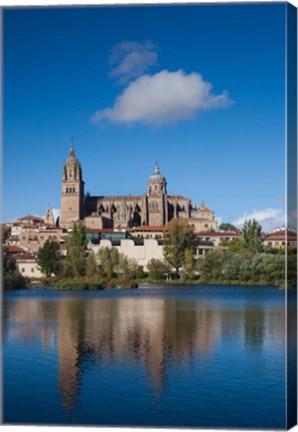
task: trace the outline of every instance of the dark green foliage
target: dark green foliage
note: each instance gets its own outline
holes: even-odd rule
[[[95,258],[93,253],[90,253],[87,258],[86,265],[86,276],[89,278],[93,278],[97,276],[98,274],[98,270]]]
[[[77,224],[74,224],[72,231],[68,238],[68,247],[70,248],[75,246],[79,247],[83,247],[85,250],[86,244],[86,237],[85,226],[81,223]]]
[[[119,264],[120,259],[120,255],[117,249],[115,248],[104,247],[99,249],[98,253],[98,257],[100,262],[100,273],[104,280],[108,281],[106,282],[111,282],[113,279],[117,277],[117,272]]]
[[[79,223],[78,225],[74,224],[73,229],[71,233],[68,238],[68,246],[66,259],[64,260],[63,267],[63,276],[71,278],[78,278],[84,276],[86,273],[86,258],[85,260],[86,252],[86,239],[85,228],[83,224]]]
[[[183,278],[187,280],[194,280],[197,275],[197,263],[194,257],[194,255],[193,250],[189,249],[186,249],[184,254],[183,271]]]
[[[242,241],[240,239],[236,238],[237,239],[232,239],[231,241],[227,241],[227,243],[225,244],[221,244],[221,246],[227,246],[228,250],[232,252],[238,252],[242,249],[243,249]]]
[[[239,232],[239,229],[233,225],[229,223],[221,223],[219,227],[219,230],[227,232],[232,231]]]
[[[6,253],[4,251],[3,258],[3,284],[5,290],[16,289],[24,289],[29,287],[30,283],[29,279],[22,276],[17,267],[14,259]]]
[[[65,279],[61,279],[57,281],[55,285],[55,289],[60,290],[96,290],[103,289],[103,284],[98,280],[87,280],[84,278],[74,280],[67,278]]]
[[[170,266],[166,263],[157,259],[152,258],[148,263],[147,266],[149,274],[149,279],[153,281],[156,281],[161,280],[165,278],[165,274],[168,274],[170,271]]]
[[[201,282],[224,283],[234,283],[239,282],[241,283],[272,284],[280,286],[285,282],[285,255],[279,254],[273,254],[262,252],[253,254],[249,251],[233,252],[220,249],[216,249],[211,251],[203,258],[199,260],[198,265],[201,276]],[[288,257],[288,263],[289,285],[291,286],[295,280],[296,264],[295,255]]]
[[[261,225],[254,219],[250,220],[245,220],[242,231],[242,248],[250,251],[254,253],[260,252],[262,249],[262,236],[261,238],[262,230]]]
[[[60,250],[59,243],[55,241],[51,241],[47,240],[44,244],[42,248],[40,248],[38,253],[37,262],[39,266],[42,273],[48,278],[55,274],[55,276],[59,273],[60,267]]]
[[[129,259],[124,255],[118,252],[116,248],[103,247],[98,252],[98,258],[100,262],[99,271],[100,276],[104,283],[105,287],[110,288],[114,287],[127,288],[134,288],[137,286],[135,279],[144,277],[145,275],[142,267],[138,265],[136,261]]]
[[[134,276],[134,278],[138,280],[140,279],[144,279],[148,276],[147,275],[144,271],[144,270],[143,266],[139,265],[137,265],[135,269]]]
[[[198,243],[198,239],[194,232],[194,228],[188,224],[184,219],[172,219],[168,225],[168,231],[165,235],[165,243],[163,249],[163,253],[166,260],[171,266],[175,268],[177,272],[183,265],[185,257],[185,252],[187,249],[192,251],[194,253],[196,247]]]

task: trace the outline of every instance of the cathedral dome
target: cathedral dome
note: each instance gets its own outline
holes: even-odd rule
[[[72,166],[79,165],[79,162],[75,155],[74,147],[73,144],[71,144],[70,151],[69,155],[66,161],[66,163],[68,166]]]
[[[156,163],[155,168],[153,174],[149,177],[149,181],[157,180],[161,180],[163,181],[167,180],[165,178],[160,172],[159,168],[158,163]]]
[[[81,166],[79,161],[76,157],[74,147],[72,142],[71,145],[69,155],[64,164],[63,169],[62,177],[64,181],[69,180],[74,181],[83,179],[82,178],[82,173]]]

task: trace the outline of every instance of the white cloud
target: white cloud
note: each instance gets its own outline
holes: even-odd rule
[[[175,123],[181,120],[185,120],[193,118],[199,112],[228,106],[233,102],[225,91],[216,95],[212,93],[212,87],[211,83],[204,81],[201,75],[195,72],[187,74],[182,70],[171,72],[167,70],[163,70],[158,73],[151,75],[143,75],[136,80],[130,83],[118,97],[115,102],[113,107],[97,111],[91,118],[94,123],[101,124],[107,122],[125,124],[142,123],[148,125],[158,125]]]
[[[157,59],[157,50],[154,44],[150,42],[141,43],[133,41],[125,41],[114,46],[110,59],[110,64],[114,66],[109,75],[112,78],[116,78],[118,83],[126,83],[130,80],[138,77],[145,73],[148,69],[156,63]]]
[[[240,228],[242,227],[245,220],[252,219],[256,219],[261,225],[264,232],[270,232],[279,227],[281,227],[286,224],[286,217],[283,210],[275,208],[266,208],[268,209],[254,210],[250,214],[245,214],[232,222],[232,224]]]

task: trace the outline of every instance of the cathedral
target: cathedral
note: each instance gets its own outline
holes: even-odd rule
[[[85,195],[82,169],[80,163],[75,154],[73,144],[71,144],[70,153],[63,166],[61,204],[60,226],[70,229],[75,222],[83,221],[87,228],[100,229],[108,228],[121,229],[143,226],[161,227],[166,225],[173,218],[182,218],[194,226],[196,232],[204,231],[217,230],[217,224],[212,211],[205,207],[204,202],[198,206],[193,204],[190,198],[178,195],[168,195],[166,178],[161,173],[157,162],[152,175],[148,178],[147,189],[143,195],[133,196],[95,196]]]

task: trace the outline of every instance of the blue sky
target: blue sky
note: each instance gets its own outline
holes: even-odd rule
[[[47,206],[60,208],[61,176],[63,163],[69,153],[70,137],[74,137],[76,153],[82,165],[86,190],[95,195],[140,194],[145,193],[147,180],[157,159],[161,170],[168,180],[168,194],[181,194],[192,198],[195,204],[203,200],[223,221],[240,223],[244,216],[254,215],[270,229],[282,223],[284,207],[285,149],[284,99],[285,95],[285,4],[263,4],[200,5],[196,6],[100,7],[8,9],[4,10],[4,112],[3,155],[4,221],[30,214],[43,215]]]

